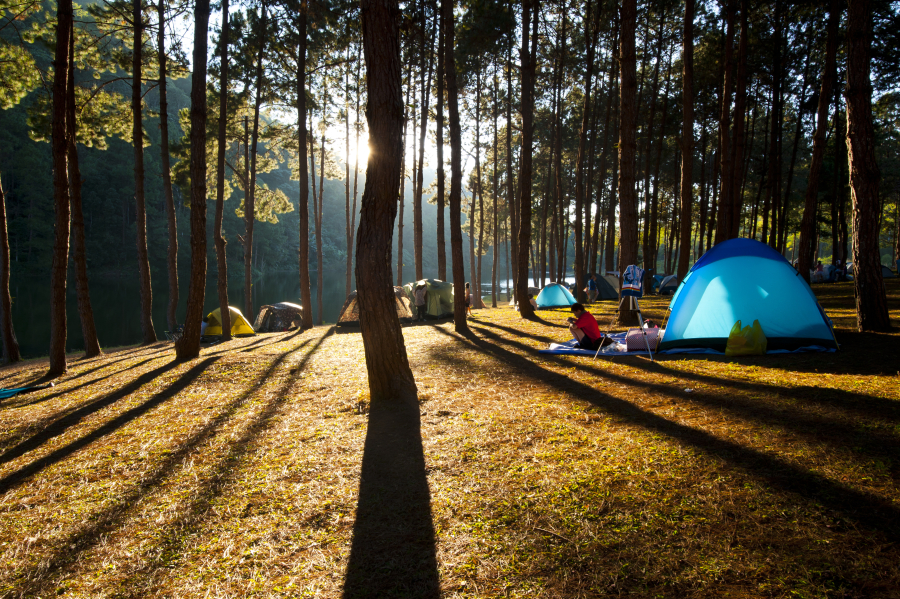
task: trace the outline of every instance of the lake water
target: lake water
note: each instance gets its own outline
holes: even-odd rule
[[[100,344],[105,348],[138,344],[141,340],[139,283],[136,275],[132,277],[110,278],[93,277],[90,281],[91,300]],[[50,309],[49,276],[13,275],[10,286],[14,326],[22,355],[28,358],[48,355],[50,331],[49,317]],[[297,273],[267,273],[253,282],[253,315],[244,314],[252,324],[261,305],[287,301],[299,304],[300,287]],[[327,324],[336,322],[346,297],[344,272],[341,268],[339,276],[325,279],[323,289],[323,321]],[[74,280],[70,275],[67,288],[67,351],[73,352],[84,349],[83,338],[77,308]],[[167,328],[165,313],[168,300],[167,282],[163,273],[153,273],[153,319],[158,339],[164,339]],[[237,277],[230,277],[229,298],[232,305],[244,311],[243,279],[238,285]],[[216,284],[214,274],[209,280],[205,296],[204,315],[218,307]],[[178,315],[178,322],[183,322],[187,295],[187,273],[182,273]],[[313,278],[312,295],[313,321],[317,322],[315,273],[310,273]],[[489,305],[490,281],[481,285],[483,295]],[[506,281],[501,281],[501,300],[506,300]]]

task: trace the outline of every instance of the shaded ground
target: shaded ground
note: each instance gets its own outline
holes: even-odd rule
[[[602,359],[539,356],[536,350],[565,337],[565,311],[541,311],[542,322],[524,324],[510,308],[477,311],[470,336],[458,337],[448,321],[403,329],[420,396],[419,409],[369,411],[363,352],[358,329],[263,335],[209,348],[194,362],[175,366],[171,344],[129,349],[74,363],[55,388],[0,401],[0,596],[83,597],[296,596],[785,597],[897,597],[900,579],[900,365],[897,334],[856,334],[850,284],[814,287],[838,329],[840,353],[736,359],[698,356]],[[47,365],[32,362],[0,370],[0,386],[12,387],[40,378]],[[900,282],[887,281],[892,318],[900,324]],[[646,316],[663,320],[667,300],[647,300]],[[594,309],[604,329],[613,305],[605,301]]]

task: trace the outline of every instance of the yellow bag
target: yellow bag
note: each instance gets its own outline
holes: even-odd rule
[[[758,320],[754,320],[753,325],[741,328],[741,322],[739,319],[733,327],[729,335],[725,351],[726,356],[759,355],[765,355],[767,346],[767,340],[763,332]]]

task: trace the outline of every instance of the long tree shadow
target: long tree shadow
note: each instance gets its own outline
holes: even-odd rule
[[[28,477],[57,462],[142,415],[186,389],[203,371],[215,362],[217,358],[207,358],[198,363],[183,374],[167,388],[151,397],[142,403],[122,413],[91,432],[0,478],[0,496]],[[126,397],[173,367],[168,363],[141,376],[130,384],[93,402],[50,424],[47,429],[22,442],[0,455],[0,464],[8,462],[42,445],[51,439],[63,433],[89,415]]]
[[[64,387],[65,384],[74,379],[70,379],[63,381],[55,387],[56,390],[29,401],[27,401],[27,396],[15,396],[15,398],[26,399],[26,401],[16,401],[15,399],[2,407],[5,409],[18,409],[45,402],[71,393],[132,369],[140,367],[159,358],[148,358],[132,365],[89,380],[72,387]],[[70,410],[63,410],[48,416],[38,423],[32,423],[31,428],[43,428],[47,422],[61,417],[65,414],[69,413],[75,409]],[[8,442],[11,439],[3,439],[0,443]],[[0,463],[4,462],[0,457]]]
[[[425,468],[419,407],[417,403],[373,402],[369,415],[360,478],[359,496],[350,555],[343,588],[343,597],[349,599],[360,597],[402,597],[435,598],[441,596],[436,554],[436,542],[431,510],[431,500]]]
[[[664,384],[627,377],[595,366],[589,363],[582,363],[581,368],[599,377],[624,385],[639,387],[647,391],[669,396],[682,403],[686,402],[724,409],[739,417],[771,426],[790,429],[791,433],[800,435],[814,442],[826,444],[865,455],[883,458],[894,464],[900,464],[900,442],[892,434],[879,434],[866,424],[853,424],[844,419],[803,411],[802,406],[792,407],[776,406],[736,393],[725,396],[698,392],[685,395]],[[739,381],[673,369],[660,361],[652,362],[643,359],[629,362],[630,366],[644,370],[651,376],[674,376],[718,386],[723,386],[745,393],[762,393],[782,399],[807,399],[801,388],[786,388],[767,384]],[[853,411],[884,422],[900,419],[900,402],[829,388],[830,406],[838,408],[848,407]],[[547,355],[545,359],[564,367],[573,363],[562,356]],[[507,338],[506,342],[522,351],[529,351],[533,348]],[[807,395],[814,400],[817,395],[825,395],[822,389],[815,388]]]
[[[113,502],[83,521],[88,523],[77,528],[54,546],[54,551],[32,567],[19,572],[15,578],[22,583],[18,591],[21,595],[35,595],[54,586],[53,575],[63,570],[69,564],[78,560],[83,553],[104,539],[132,514],[141,510],[144,500],[162,486],[177,468],[185,466],[186,458],[200,446],[220,433],[237,413],[265,384],[274,371],[291,355],[308,345],[312,340],[306,340],[296,347],[279,355],[253,383],[249,388],[222,407],[218,414],[172,451],[156,466]],[[187,540],[184,530],[189,522],[194,522],[212,497],[211,491],[218,492],[222,487],[223,477],[231,476],[232,460],[227,458],[220,461],[213,475],[206,480],[192,507],[183,514],[164,537],[164,543],[170,548]],[[244,453],[243,444],[265,430],[263,424],[268,423],[275,414],[278,406],[284,401],[284,397],[273,397],[242,436],[242,440],[232,447],[229,456]],[[323,336],[300,363],[304,364],[323,342]],[[135,581],[144,575],[146,567],[131,577]],[[217,358],[206,358],[203,362],[214,362]]]
[[[855,489],[795,465],[782,458],[715,436],[707,431],[676,422],[644,410],[629,402],[545,368],[499,345],[509,341],[486,329],[477,328],[483,339],[471,332],[464,339],[483,352],[520,371],[521,376],[546,384],[561,388],[624,422],[634,424],[683,444],[688,444],[708,455],[716,457],[773,488],[796,495],[804,500],[823,505],[868,528],[886,535],[893,542],[900,541],[900,509],[880,497]],[[463,341],[454,334],[443,332],[448,336]]]
[[[796,399],[844,410],[880,420],[900,421],[900,401],[838,389],[806,386],[788,387],[727,379],[667,367],[666,362],[684,360],[684,354],[655,354],[653,363],[647,360],[642,355],[640,359],[628,361],[629,366],[645,370],[653,375],[670,375],[713,385],[722,385],[748,392],[762,392],[783,398]],[[549,343],[561,341],[546,336],[529,333],[494,323],[484,322],[479,324],[503,331],[519,337],[525,337],[539,341]],[[724,361],[733,362],[735,359],[722,356],[695,355],[691,354],[689,359],[720,362]],[[754,364],[759,365],[760,360],[791,359],[800,357],[795,355],[787,356],[780,355],[751,359]],[[545,359],[561,364],[569,359],[551,355],[544,355]],[[612,377],[617,376],[602,369],[593,369],[604,377]],[[790,371],[803,372],[805,368],[796,368],[797,362],[792,359]],[[652,386],[652,384],[629,380],[630,383]],[[521,344],[516,344],[529,351],[534,349]],[[636,356],[616,356],[623,359],[632,358]],[[749,410],[757,410],[759,405],[755,404]],[[585,368],[592,369],[589,365],[579,363]],[[655,386],[656,391],[667,388]],[[697,395],[689,399],[693,400],[703,396]]]

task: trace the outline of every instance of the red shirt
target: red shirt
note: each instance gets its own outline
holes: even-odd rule
[[[601,333],[596,320],[593,315],[586,311],[583,311],[573,325],[579,328],[593,341],[595,341],[601,337]]]

